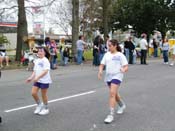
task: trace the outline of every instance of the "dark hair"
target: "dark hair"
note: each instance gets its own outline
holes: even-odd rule
[[[93,40],[94,45],[98,45],[99,44],[100,36],[99,35],[95,37],[94,42]]]
[[[106,38],[109,38],[109,35],[107,35]]]
[[[79,40],[82,39],[83,35],[80,35],[79,38]]]
[[[50,54],[47,48],[44,47],[45,55],[45,57],[49,59],[50,58]]]
[[[99,44],[103,44],[104,42],[102,38],[100,36],[99,40]]]
[[[115,39],[114,39],[110,40],[110,41],[113,46],[116,46],[117,51],[121,52],[122,51],[120,46],[119,45],[118,41]]]
[[[45,39],[45,43],[49,41],[50,41],[50,37],[46,37]]]
[[[39,49],[43,49],[45,53],[45,57],[49,59],[50,58],[50,54],[47,48],[43,47],[37,47],[38,51]]]

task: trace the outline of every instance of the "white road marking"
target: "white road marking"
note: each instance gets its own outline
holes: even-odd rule
[[[97,91],[88,91],[90,92],[86,92],[82,93],[69,96],[56,99],[48,101],[48,103],[52,103],[55,102],[69,99],[73,98],[87,95],[95,93]],[[24,109],[30,108],[36,106],[36,104],[32,104],[32,105],[25,106],[12,109],[3,111],[6,113],[8,113],[21,110]]]

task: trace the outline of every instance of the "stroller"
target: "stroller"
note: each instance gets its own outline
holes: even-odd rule
[[[32,53],[28,53],[28,65],[27,70],[29,71],[33,71],[34,64],[34,60],[37,59],[37,54],[33,52]]]
[[[34,52],[24,51],[24,55],[22,59],[21,58],[21,63],[22,61],[23,65],[27,65],[27,69],[25,70],[32,71],[33,70],[34,64],[35,63],[33,63],[36,58],[37,60],[37,53],[36,53],[33,51]]]

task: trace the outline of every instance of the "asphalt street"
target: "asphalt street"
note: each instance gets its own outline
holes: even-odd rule
[[[127,106],[127,107],[123,115],[115,115],[115,121],[111,124],[104,124],[104,119],[109,112],[108,105],[108,89],[103,80],[98,80],[97,77],[98,68],[94,67],[90,64],[85,64],[81,66],[76,65],[72,65],[65,67],[60,67],[56,70],[50,72],[54,83],[50,86],[48,95],[50,103],[49,104],[50,114],[46,116],[33,115],[33,112],[35,108],[34,102],[30,94],[32,83],[28,84],[25,84],[25,79],[32,73],[23,69],[19,70],[8,70],[2,71],[2,77],[0,80],[0,114],[3,118],[3,123],[0,124],[0,131],[175,131],[175,125],[175,66],[171,67],[163,64],[161,60],[150,60],[148,65],[129,65],[129,70],[125,75],[123,82],[120,89],[120,93],[124,100]]]

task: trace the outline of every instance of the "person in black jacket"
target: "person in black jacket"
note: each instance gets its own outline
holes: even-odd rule
[[[93,65],[95,66],[99,66],[100,65],[99,54],[99,49],[100,41],[101,37],[100,36],[96,36],[93,43]]]
[[[157,43],[155,38],[153,38],[153,42],[152,45],[153,43],[154,53],[154,57],[158,57],[158,41]]]
[[[130,37],[129,36],[128,41],[125,42],[125,49],[126,47],[129,51],[129,61],[128,59],[129,63],[129,64],[133,64],[133,54],[135,47],[132,41],[132,37]]]
[[[69,57],[69,49],[70,48],[66,47],[63,52],[64,62],[65,67],[68,63]]]
[[[133,64],[133,55],[135,47],[135,46],[132,41],[132,37],[130,37],[129,40],[129,64]]]

